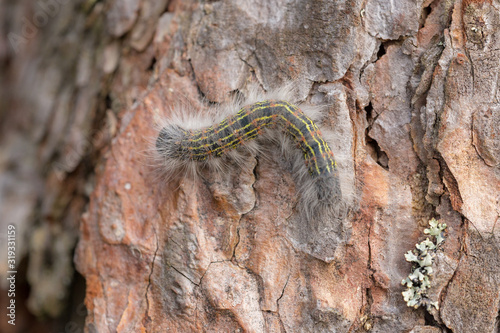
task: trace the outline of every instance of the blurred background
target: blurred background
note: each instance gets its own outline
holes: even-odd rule
[[[0,271],[0,332],[82,332],[86,314],[84,302],[85,281],[75,269],[73,259],[81,216],[85,209],[94,183],[93,174],[102,152],[109,142],[109,125],[114,119],[110,96],[104,91],[113,71],[113,47],[104,48],[112,42],[112,37],[103,31],[102,18],[103,4],[99,1],[39,0],[0,0]],[[15,296],[10,298],[12,286],[7,279],[8,273],[8,235],[10,229],[14,230],[15,254],[11,259],[15,260]],[[9,324],[5,313],[11,299],[15,299],[15,326]]]

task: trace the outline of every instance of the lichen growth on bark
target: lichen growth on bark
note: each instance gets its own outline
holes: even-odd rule
[[[432,218],[429,222],[429,228],[424,229],[424,233],[432,237],[432,241],[428,238],[416,245],[416,249],[412,251],[408,251],[405,255],[406,261],[413,263],[412,267],[412,271],[401,283],[408,288],[401,293],[408,307],[412,307],[417,308],[421,306],[425,306],[429,312],[433,306],[439,310],[438,302],[430,299],[426,293],[431,286],[431,277],[433,273],[432,266],[436,252],[444,240],[444,232],[447,225]]]

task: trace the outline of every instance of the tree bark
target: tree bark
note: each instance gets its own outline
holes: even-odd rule
[[[58,316],[72,288],[66,287],[73,273],[70,258],[78,239],[74,262],[86,282],[86,332],[499,332],[500,264],[497,221],[500,215],[500,84],[500,4],[497,0],[347,1],[161,1],[117,0],[107,2],[60,3],[34,37],[22,35],[25,20],[14,19],[8,28],[28,40],[14,47],[6,32],[0,43],[12,51],[1,53],[6,76],[0,83],[8,92],[2,117],[2,209],[6,218],[1,227],[13,222],[28,241],[19,244],[18,256],[28,256],[27,274],[31,289],[29,308],[32,313]],[[206,103],[225,103],[252,83],[268,91],[293,81],[298,99],[310,104],[327,105],[325,125],[332,131],[344,202],[351,210],[342,222],[342,234],[326,221],[302,222],[294,208],[299,198],[290,171],[272,157],[250,155],[243,169],[233,165],[222,176],[209,171],[200,179],[181,177],[165,182],[158,177],[158,166],[152,166],[151,151],[158,132],[157,119],[170,117],[172,104],[191,103],[204,113]],[[433,217],[447,224],[446,240],[436,253],[428,297],[440,307],[409,308],[403,299],[401,282],[413,269],[403,255],[426,237],[424,230]],[[21,17],[42,7],[8,2],[9,8]],[[332,242],[334,235],[343,239],[339,244]]]

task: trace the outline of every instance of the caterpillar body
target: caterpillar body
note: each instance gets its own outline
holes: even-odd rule
[[[207,166],[220,171],[228,158],[242,164],[242,156],[249,153],[253,155],[264,153],[272,154],[276,151],[269,147],[279,146],[281,154],[290,164],[293,177],[298,187],[299,199],[299,210],[305,219],[337,217],[341,206],[341,192],[338,171],[333,152],[328,144],[327,136],[323,135],[318,126],[320,113],[318,108],[307,106],[302,108],[281,98],[290,95],[290,87],[269,95],[259,102],[256,94],[251,94],[250,98],[235,101],[223,112],[209,123],[196,121],[188,121],[180,115],[168,124],[161,127],[155,145],[162,163],[170,173],[177,172],[197,173],[200,167]]]

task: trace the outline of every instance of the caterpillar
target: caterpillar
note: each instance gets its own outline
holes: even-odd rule
[[[273,153],[268,147],[277,147],[290,166],[299,197],[298,206],[300,212],[306,220],[337,216],[340,212],[342,197],[337,164],[327,139],[318,126],[320,110],[314,107],[297,105],[285,99],[291,95],[292,88],[287,87],[261,97],[251,91],[248,98],[235,100],[216,118],[210,122],[188,121],[182,114],[160,128],[154,145],[162,164],[170,174],[177,172],[196,173],[201,168],[207,166],[220,171],[228,158],[241,164],[242,156],[246,154]]]

